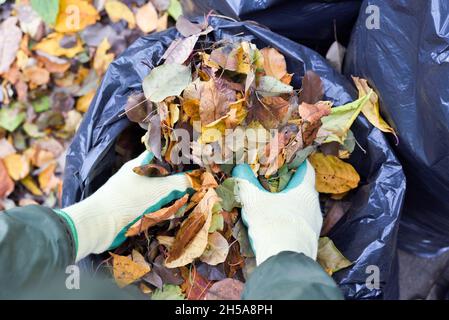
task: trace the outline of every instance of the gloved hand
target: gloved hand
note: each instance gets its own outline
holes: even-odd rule
[[[283,251],[291,251],[302,253],[315,260],[317,255],[318,241],[323,220],[319,204],[318,194],[315,188],[315,174],[314,169],[307,160],[296,171],[285,189],[278,193],[271,193],[263,188],[248,164],[242,164],[235,167],[232,173],[237,182],[237,194],[242,206],[242,218],[247,227],[250,242],[256,257],[257,266],[268,258]]]
[[[77,244],[76,262],[92,253],[100,253],[117,247],[126,240],[125,234],[129,227],[146,213],[155,211],[186,194],[191,185],[190,181],[185,174],[177,174],[165,177],[156,177],[152,178],[140,176],[133,172],[133,168],[150,162],[153,156],[150,152],[145,152],[138,157],[128,162],[99,189],[85,200],[61,210],[54,210],[68,222]]]

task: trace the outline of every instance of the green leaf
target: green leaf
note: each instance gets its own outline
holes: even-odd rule
[[[298,150],[295,155],[292,161],[288,164],[288,168],[291,169],[295,169],[299,167],[316,148],[315,146],[307,146],[306,148]]]
[[[234,226],[232,232],[233,237],[239,242],[240,250],[241,255],[245,257],[253,257],[255,256],[253,250],[252,250],[250,241],[248,235],[247,229],[244,225],[241,218],[240,218]]]
[[[24,121],[26,117],[26,113],[25,112],[20,110],[18,107],[14,107],[6,108],[3,107],[0,111],[0,126],[10,132],[12,132],[16,130]]]
[[[49,110],[50,106],[50,98],[47,96],[42,96],[42,97],[32,102],[32,105],[35,111],[36,112],[38,113],[43,112]]]
[[[340,143],[340,144],[344,144],[348,132],[353,123],[361,111],[366,102],[368,102],[371,95],[372,91],[362,98],[342,106],[331,108],[331,114],[327,116],[321,118],[322,123],[322,127],[319,129],[324,132],[329,133],[324,142],[325,143],[336,141]]]
[[[182,15],[182,7],[179,1],[180,0],[171,0],[170,3],[170,5],[168,9],[168,14],[175,20],[177,20],[180,15]]]
[[[264,76],[260,78],[259,85],[257,89],[257,90],[261,95],[266,96],[277,96],[281,94],[285,94],[293,92],[293,87],[285,84],[279,80],[273,77],[269,76]]]
[[[292,175],[293,175],[293,171],[289,170],[288,166],[287,165],[283,165],[279,170],[278,173],[279,179],[279,183],[277,192],[284,190],[290,180]]]
[[[59,9],[59,0],[31,0],[31,5],[33,9],[37,12],[44,22],[48,23],[46,24],[54,25],[56,21],[58,15]]]
[[[170,96],[179,96],[191,81],[191,74],[190,67],[178,64],[164,64],[153,69],[147,77],[143,81],[143,90],[146,98],[153,102],[160,102]]]
[[[240,207],[240,203],[237,201],[235,196],[236,192],[236,183],[235,179],[231,178],[227,178],[223,183],[219,185],[216,191],[218,195],[222,200],[221,204],[224,210],[229,211],[236,207]]]
[[[182,292],[181,288],[179,286],[175,285],[168,284],[164,284],[163,288],[161,289],[156,289],[154,293],[152,294],[151,299],[154,300],[185,300],[185,296]]]
[[[222,231],[224,227],[224,220],[223,215],[219,212],[212,214],[212,219],[211,224],[209,228],[209,233],[212,233],[216,231]]]
[[[40,132],[38,126],[35,124],[27,122],[27,123],[24,124],[23,127],[24,130],[27,135],[33,138],[40,138],[45,136],[45,134],[44,132]]]
[[[319,245],[318,252],[317,261],[323,268],[327,273],[331,275],[336,272],[349,266],[353,263],[343,256],[343,255],[335,246],[333,242],[330,238],[326,237],[319,238]]]

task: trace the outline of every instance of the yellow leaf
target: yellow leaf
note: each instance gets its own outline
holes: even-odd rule
[[[165,13],[160,17],[158,19],[157,27],[156,31],[158,32],[163,31],[167,29],[168,21],[168,13]]]
[[[59,181],[60,180],[56,178],[54,174],[57,166],[56,162],[54,162],[49,164],[46,168],[39,173],[38,178],[39,185],[42,190],[47,194],[52,190],[58,186]]]
[[[68,48],[64,48],[60,46],[60,42],[63,38],[65,34],[57,33],[51,33],[45,38],[34,46],[34,50],[38,50],[51,55],[56,56],[65,56],[69,58],[72,58],[79,53],[83,51],[83,47],[81,41],[77,36],[77,41],[74,47]]]
[[[113,258],[113,274],[116,282],[119,287],[122,288],[130,284],[144,276],[144,275],[150,271],[150,266],[139,263],[134,262],[131,258],[110,253]]]
[[[94,59],[93,66],[98,75],[103,75],[106,71],[109,65],[114,59],[114,54],[112,53],[107,53],[107,52],[111,47],[107,38],[104,38],[98,47],[96,51]]]
[[[378,96],[368,85],[367,80],[356,77],[352,77],[353,80],[359,92],[359,98],[365,97],[368,93],[372,90],[372,93],[369,100],[366,102],[361,111],[373,126],[384,132],[388,132],[393,134],[396,136],[395,130],[388,125],[385,120],[381,117],[379,109],[379,103]]]
[[[349,164],[332,155],[327,156],[322,153],[316,153],[309,156],[309,160],[315,170],[316,178],[316,190],[322,193],[341,194],[357,187],[360,180],[359,176],[355,169]]]
[[[91,102],[94,97],[96,91],[97,90],[93,89],[83,96],[78,99],[76,105],[76,109],[80,112],[84,113],[87,112]]]
[[[96,23],[96,21],[100,19],[100,17],[95,7],[91,5],[88,1],[82,0],[60,0],[59,5],[59,13],[56,22],[55,29],[57,32],[66,33],[77,32],[82,30],[88,26]]]
[[[235,70],[239,73],[247,74],[250,72],[251,68],[251,59],[248,53],[249,52],[246,52],[244,48],[244,44],[242,42],[242,46],[238,48],[236,53],[237,65],[237,70]]]
[[[105,9],[108,15],[112,22],[117,22],[122,19],[128,22],[128,28],[132,29],[135,28],[136,23],[135,18],[131,10],[124,4],[118,1],[116,1],[112,0],[105,3]]]
[[[32,176],[27,176],[27,177],[21,180],[21,182],[26,188],[29,191],[34,195],[37,196],[42,196],[43,194],[41,190],[39,188],[36,183],[31,177]]]
[[[22,155],[16,153],[6,156],[3,160],[9,175],[12,179],[16,181],[20,180],[24,178],[28,175],[30,171],[30,167],[28,158],[23,155]]]
[[[154,6],[151,2],[149,2],[137,10],[136,17],[136,22],[138,26],[143,32],[148,33],[158,28],[159,21],[158,18],[158,14]]]
[[[319,238],[319,245],[317,257],[317,261],[328,274],[331,275],[336,272],[340,270],[348,267],[352,265],[352,262],[347,259],[335,246],[333,242],[330,238],[326,237]]]

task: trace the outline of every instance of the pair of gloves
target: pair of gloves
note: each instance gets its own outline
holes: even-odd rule
[[[128,162],[99,189],[91,196],[80,202],[56,212],[64,218],[70,227],[76,243],[77,249],[76,262],[92,253],[101,253],[117,247],[124,241],[126,230],[144,214],[155,211],[186,194],[191,187],[190,181],[185,174],[176,174],[171,176],[150,178],[137,175],[131,170],[135,167],[151,161],[151,154],[146,152],[137,158]],[[258,265],[280,252],[287,251],[302,253],[315,260],[317,253],[318,239],[322,223],[322,217],[319,205],[318,194],[315,189],[315,175],[313,167],[306,160],[297,170],[286,188],[280,193],[270,193],[263,188],[247,164],[237,165],[232,172],[237,181],[237,195],[242,205],[242,218],[248,229],[248,234]]]

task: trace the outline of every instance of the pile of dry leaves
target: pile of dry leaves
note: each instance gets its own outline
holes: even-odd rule
[[[323,87],[320,76],[309,70],[302,79],[302,87],[298,90],[291,85],[292,74],[288,72],[285,57],[275,48],[257,48],[254,44],[240,39],[211,42],[208,35],[213,29],[206,24],[193,24],[181,16],[175,25],[181,36],[172,43],[163,56],[163,63],[153,69],[142,83],[143,93],[132,94],[125,109],[128,118],[148,130],[141,140],[155,156],[154,162],[134,169],[136,173],[152,177],[187,171],[195,191],[155,212],[145,215],[130,228],[126,235],[128,239],[107,261],[119,286],[125,286],[134,283],[154,299],[206,299],[239,298],[245,280],[255,267],[255,260],[238,209],[240,205],[234,193],[235,183],[229,174],[239,158],[251,166],[255,175],[266,189],[275,192],[283,190],[298,166],[308,158],[316,171],[316,187],[324,203],[325,220],[319,245],[318,261],[329,275],[351,264],[335,247],[330,239],[325,236],[345,212],[344,197],[358,185],[360,178],[355,169],[346,161],[358,143],[349,129],[361,112],[374,126],[385,132],[395,133],[380,116],[377,96],[364,79],[352,78],[359,92],[359,99],[346,105],[332,107],[332,102],[323,100]],[[257,131],[257,144],[251,149],[249,130]],[[228,143],[239,137],[247,137],[240,143]],[[182,133],[187,133],[187,151],[182,153],[186,138]]]
[[[24,0],[10,1],[0,0],[0,181],[0,209],[7,209],[19,205],[38,203],[52,207],[58,205],[61,191],[61,176],[64,165],[65,151],[92,99],[99,83],[109,64],[138,37],[146,33],[166,29],[170,19],[175,19],[182,13],[178,0],[100,0],[96,1],[78,0]]]

